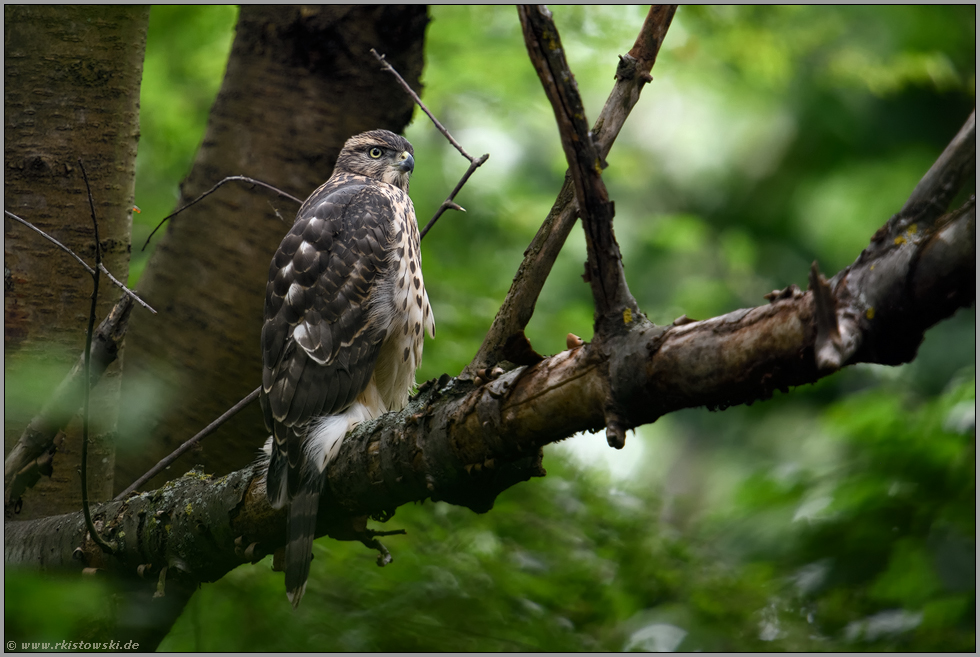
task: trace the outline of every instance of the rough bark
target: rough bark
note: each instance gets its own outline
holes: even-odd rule
[[[118,278],[127,279],[135,160],[139,129],[138,106],[148,7],[11,5],[5,8],[5,123],[4,156],[5,208],[28,220],[66,245],[90,264],[94,264],[95,244],[87,192],[77,161],[82,158],[94,197],[105,266]],[[92,292],[92,278],[71,258],[19,223],[4,219],[5,298],[5,376],[29,371],[39,362],[58,363],[68,373],[82,349]],[[81,431],[77,422],[69,425],[53,462],[52,478],[46,478],[25,498],[20,517],[39,517],[79,508],[80,486],[77,472]],[[120,364],[111,365],[93,398],[89,491],[95,500],[111,498],[114,450],[112,437],[120,385]],[[5,408],[5,453],[50,395],[39,395],[35,403],[18,408]],[[105,316],[118,298],[109,292],[99,300],[99,318]]]
[[[603,161],[600,148],[588,126],[583,103],[574,77],[566,60],[559,35],[550,12],[544,6],[520,5],[518,10],[529,55],[553,108],[575,193],[576,203],[585,235],[587,254],[584,277],[590,284],[594,302],[594,339],[598,349],[631,330],[635,322],[643,323],[644,318],[626,283],[620,249],[613,230],[614,205],[610,200],[602,177]],[[604,408],[607,443],[618,449],[625,447],[625,430],[630,421],[624,416],[612,376],[606,375],[607,390]],[[653,24],[662,23],[659,38],[648,36],[654,58],[674,12],[672,8],[660,10],[663,18],[656,20],[657,9],[652,8],[643,29]]]
[[[192,170],[181,186],[180,207],[226,176],[241,174],[259,178],[303,199],[328,177],[345,138],[365,130],[383,127],[399,133],[412,116],[412,102],[368,53],[372,47],[383,53],[417,90],[422,67],[422,44],[427,17],[425,7],[322,6],[318,7],[243,6],[225,78],[212,110],[202,146]],[[172,219],[160,240],[139,285],[144,297],[160,312],[156,317],[133,316],[128,340],[126,408],[139,409],[138,417],[128,418],[129,429],[144,436],[137,451],[119,455],[116,490],[121,490],[256,387],[260,378],[259,339],[269,261],[299,208],[262,189],[228,184],[207,200]],[[175,465],[171,473],[202,463],[208,471],[226,472],[249,462],[265,438],[261,413],[256,405],[249,407]],[[140,403],[138,382],[150,379],[160,385],[153,408]],[[166,472],[152,483],[163,484]]]

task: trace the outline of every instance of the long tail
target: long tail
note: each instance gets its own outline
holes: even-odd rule
[[[270,459],[267,474],[267,495],[273,507],[278,508],[287,503],[289,508],[287,523],[287,542],[285,550],[285,580],[288,598],[294,608],[298,607],[305,591],[309,572],[321,493],[326,481],[327,466],[336,457],[345,434],[355,425],[378,415],[359,399],[341,414],[320,417],[314,420],[302,430],[302,435],[289,428],[283,427],[284,440],[267,442]],[[296,463],[290,464],[290,457],[298,451],[300,455]],[[279,445],[286,446],[285,450],[279,449]]]
[[[294,609],[298,607],[305,591],[312,557],[312,546],[316,528],[320,497],[326,476],[326,469],[304,479],[301,489],[289,503],[288,528],[287,532],[288,540],[285,549],[285,581],[288,598]]]

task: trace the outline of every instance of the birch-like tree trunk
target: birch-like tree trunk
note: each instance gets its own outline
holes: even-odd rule
[[[133,205],[135,161],[139,132],[139,97],[148,14],[148,7],[11,5],[5,8],[4,70],[5,74],[4,178],[5,208],[41,228],[94,266],[95,256],[94,231],[86,188],[78,162],[81,158],[91,185],[105,266],[119,279],[126,280],[129,262],[131,215]],[[10,384],[29,376],[43,363],[66,374],[82,352],[93,287],[92,279],[74,260],[22,224],[4,218],[5,311],[5,380]],[[80,509],[80,425],[76,420],[68,426],[53,461],[51,478],[44,477],[24,498],[19,518],[36,518]],[[113,441],[120,388],[120,362],[108,369],[92,398],[92,439],[90,443],[89,492],[94,501],[111,497],[114,453]],[[41,394],[21,405],[5,407],[5,454],[59,382],[53,380],[47,394]],[[103,284],[98,307],[100,320],[118,299],[118,290]]]

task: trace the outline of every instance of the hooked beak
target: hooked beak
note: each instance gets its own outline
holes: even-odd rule
[[[397,168],[404,173],[412,173],[414,169],[414,159],[412,155],[406,151],[403,151],[399,157],[400,161],[397,165]]]

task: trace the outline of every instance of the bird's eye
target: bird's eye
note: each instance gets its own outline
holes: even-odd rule
[[[377,159],[381,157],[383,153],[382,149],[378,147],[372,147],[369,152],[370,158]]]

